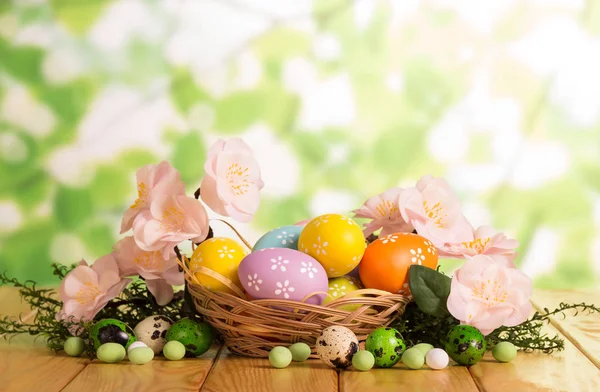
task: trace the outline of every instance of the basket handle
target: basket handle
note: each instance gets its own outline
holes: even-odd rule
[[[231,290],[237,295],[241,298],[245,298],[243,291],[229,279],[222,275],[206,267],[202,266],[197,266],[192,269],[191,274],[195,277],[195,273],[200,273],[208,276],[215,279],[223,284]]]
[[[210,220],[222,222],[231,228],[235,233],[238,237],[250,251],[252,251],[252,247],[248,241],[235,229],[235,227],[228,222],[222,219],[215,218]]]

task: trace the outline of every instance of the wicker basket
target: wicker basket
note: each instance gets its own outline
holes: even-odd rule
[[[411,297],[379,290],[365,289],[352,292],[352,298],[347,295],[322,306],[295,301],[267,299],[259,300],[246,300],[243,292],[224,277],[216,274],[212,271],[203,269],[202,273],[208,274],[228,285],[238,296],[221,292],[212,292],[200,284],[186,265],[184,269],[189,291],[193,299],[197,310],[223,337],[226,345],[231,352],[251,357],[268,357],[269,351],[276,346],[304,342],[311,346],[311,358],[316,358],[315,341],[325,327],[336,325],[345,326],[353,331],[361,342],[365,340],[370,332],[379,327],[388,325],[403,312]],[[340,310],[343,305],[356,305],[360,305],[355,311]]]

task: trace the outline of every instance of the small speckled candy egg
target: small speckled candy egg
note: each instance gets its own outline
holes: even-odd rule
[[[93,325],[90,331],[90,335],[93,341],[96,351],[102,344],[109,343],[116,343],[120,344],[126,348],[135,341],[135,335],[129,326],[120,320],[114,319],[102,319]]]
[[[486,345],[485,338],[481,332],[476,328],[468,325],[457,325],[451,330],[449,332],[446,338],[445,350],[452,359],[461,365],[472,365],[478,362],[483,356],[486,350]]]
[[[233,239],[221,237],[217,237],[202,242],[194,251],[189,265],[190,269],[201,284],[211,291],[236,294],[224,284],[216,279],[202,272],[199,267],[204,267],[228,279],[235,285],[240,286],[238,275],[238,268],[240,263],[247,253],[245,249],[237,242]]]
[[[431,369],[438,370],[444,369],[449,364],[449,358],[447,353],[443,349],[435,348],[428,351],[425,358],[427,364]]]
[[[387,368],[393,366],[399,362],[402,354],[406,348],[405,344],[400,333],[396,329],[389,327],[381,327],[371,332],[365,343],[365,349],[371,352],[375,358],[375,365],[378,367]]]
[[[358,351],[359,345],[358,339],[352,331],[345,327],[339,326],[332,326],[324,329],[321,335],[317,338],[316,347],[317,354],[323,362],[332,367],[341,369],[349,367],[352,363],[353,356]]]
[[[262,236],[256,243],[253,248],[253,251],[268,248],[287,248],[297,250],[298,248],[298,239],[303,227],[301,226],[284,226],[270,231]]]
[[[324,267],[329,278],[342,276],[353,270],[360,262],[365,250],[365,239],[362,230],[354,220],[339,214],[326,214],[315,218],[308,223],[301,232],[298,245],[298,250],[308,254],[317,260]]]
[[[159,315],[155,315],[146,318],[137,324],[134,330],[135,335],[137,340],[143,342],[157,354],[161,352],[166,342],[166,334],[168,330],[173,324],[171,320],[164,316]]]
[[[345,276],[341,277],[335,278],[329,280],[328,287],[328,295],[323,302],[323,305],[327,304],[333,301],[343,297],[349,293],[362,289],[361,285],[359,281],[349,276]],[[357,304],[355,305],[345,305],[338,308],[339,309],[349,311],[353,311],[357,309],[362,305]]]
[[[308,294],[317,293],[306,299],[306,303],[320,305],[324,300],[328,282],[326,273],[322,266],[313,258],[306,254],[292,249],[282,248],[266,248],[249,254],[241,262],[239,268],[239,280],[250,297],[256,299],[277,299],[295,301],[302,301]]]
[[[172,325],[167,332],[166,337],[167,342],[173,341],[177,341],[181,343],[185,346],[187,354],[191,356],[199,356],[205,353],[209,349],[213,342],[214,338],[214,332],[211,326],[205,323],[200,323],[188,318],[183,318]]]

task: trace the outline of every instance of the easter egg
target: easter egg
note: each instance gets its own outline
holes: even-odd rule
[[[85,343],[83,339],[79,337],[70,337],[65,340],[64,346],[64,350],[66,354],[73,357],[77,357],[81,355],[85,350]]]
[[[151,362],[154,357],[154,352],[151,348],[147,347],[138,347],[133,349],[128,353],[128,357],[131,363],[141,365]]]
[[[102,344],[98,347],[96,351],[96,355],[99,360],[103,362],[110,363],[115,363],[119,362],[125,358],[126,353],[125,349],[123,345],[116,343],[111,342]]]
[[[270,231],[262,236],[255,244],[252,251],[268,248],[287,248],[297,250],[298,248],[298,239],[303,227],[299,226],[285,226]]]
[[[438,370],[444,369],[448,365],[449,361],[449,357],[447,353],[442,349],[438,348],[435,348],[428,351],[426,355],[426,363],[431,369]]]
[[[461,365],[472,365],[478,362],[483,356],[486,350],[486,343],[485,338],[481,332],[476,328],[468,325],[457,325],[448,332],[446,339],[445,350],[450,357],[456,362]]]
[[[310,221],[301,232],[298,245],[298,249],[316,259],[324,267],[327,272],[328,277],[337,277],[345,275],[354,269],[359,263],[365,251],[365,239],[362,231],[356,222],[350,218],[337,214],[326,214],[318,217]]]
[[[493,357],[500,362],[505,362],[503,363],[509,362],[515,359],[517,354],[517,350],[513,343],[504,341],[497,344],[493,347],[492,352]]]
[[[305,303],[316,304],[321,304],[324,300],[328,285],[326,272],[318,262],[307,254],[292,249],[282,248],[268,248],[251,253],[242,260],[239,267],[239,280],[244,288],[253,299],[277,299],[297,301],[301,301],[310,293],[320,292],[307,298]]]
[[[423,355],[422,351],[416,348],[410,348],[403,353],[401,358],[404,365],[410,369],[414,370],[422,368],[425,362],[425,355]]]
[[[133,332],[126,324],[119,320],[115,319],[102,319],[93,325],[90,331],[90,336],[94,344],[94,348],[97,350],[102,344],[109,343],[118,343],[126,348],[135,341],[135,336]]]
[[[358,350],[359,344],[357,337],[352,331],[345,327],[341,326],[332,326],[324,329],[320,336],[317,338],[316,349],[317,353],[321,360],[329,366],[340,369],[349,367],[352,363],[352,359],[354,355]]]
[[[166,333],[172,324],[171,320],[164,316],[159,315],[155,315],[146,318],[137,324],[134,330],[135,335],[137,340],[143,342],[157,354],[161,352],[166,342]]]
[[[131,352],[133,349],[143,347],[148,347],[144,342],[138,341],[136,341],[129,345],[129,346],[127,349],[127,353]]]
[[[194,251],[191,258],[189,267],[201,284],[211,291],[235,294],[232,290],[228,288],[225,284],[197,269],[201,266],[219,274],[230,281],[235,285],[239,286],[238,273],[238,267],[241,261],[247,254],[246,250],[237,242],[232,239],[219,237],[207,240],[201,243]]]
[[[272,366],[279,369],[287,367],[291,362],[293,358],[291,351],[287,348],[282,346],[275,346],[269,353],[268,359]]]
[[[328,295],[323,302],[323,305],[327,304],[333,301],[343,297],[350,293],[362,289],[360,282],[353,278],[348,276],[342,276],[344,277],[333,278],[329,280],[328,287]],[[349,311],[353,311],[359,308],[362,304],[358,304],[354,305],[344,305],[337,308],[339,309]]]
[[[396,233],[378,239],[368,245],[359,266],[359,272],[361,280],[365,287],[387,291],[393,293],[410,294],[408,282],[408,271],[411,265],[422,265],[434,269],[438,266],[438,254],[434,245],[424,237],[411,233]]]
[[[434,348],[434,346],[428,343],[420,343],[416,345],[411,348],[415,348],[419,350],[424,354],[422,355],[427,355],[428,352]]]
[[[205,353],[209,349],[213,342],[214,338],[214,332],[212,328],[209,324],[197,322],[189,318],[183,318],[174,323],[167,332],[166,337],[167,342],[176,341],[180,342],[185,346],[187,354],[191,356],[199,356]]]
[[[361,371],[367,371],[371,369],[374,365],[375,360],[373,354],[366,350],[360,350],[353,356],[352,360],[352,364],[355,369]]]
[[[400,333],[396,329],[389,327],[379,327],[370,333],[365,343],[365,349],[371,352],[375,358],[375,366],[385,368],[391,367],[400,361],[402,353],[403,353],[406,347]]]
[[[289,346],[289,350],[292,354],[292,358],[294,361],[301,362],[306,361],[309,357],[311,353],[311,348],[307,344],[302,342],[292,344],[293,345]]]
[[[186,353],[186,349],[184,345],[178,341],[170,341],[163,347],[163,355],[169,360],[176,361],[182,359]]]

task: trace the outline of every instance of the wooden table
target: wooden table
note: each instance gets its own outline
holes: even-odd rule
[[[442,371],[422,370],[409,370],[400,364],[390,369],[374,369],[368,372],[348,370],[338,372],[313,359],[304,363],[294,363],[285,369],[272,369],[267,360],[234,356],[225,348],[216,345],[201,358],[172,362],[160,357],[145,366],[133,365],[126,361],[119,364],[107,364],[94,360],[67,357],[64,353],[54,354],[45,348],[42,341],[36,343],[29,337],[19,337],[8,343],[0,343],[0,391],[39,392],[68,391],[232,391],[275,391],[279,392],[296,391],[358,391],[362,392],[375,391],[499,391],[504,392],[527,391],[600,391],[600,315],[581,315],[575,318],[555,318],[547,328],[548,333],[565,337],[566,350],[551,355],[541,354],[519,353],[515,361],[507,364],[498,363],[488,353],[482,361],[471,367],[451,366]],[[583,302],[600,304],[600,292],[566,291],[536,291],[532,299],[536,308],[553,308],[560,302]],[[27,311],[27,305],[22,303],[13,288],[0,287],[0,313],[14,315]]]

